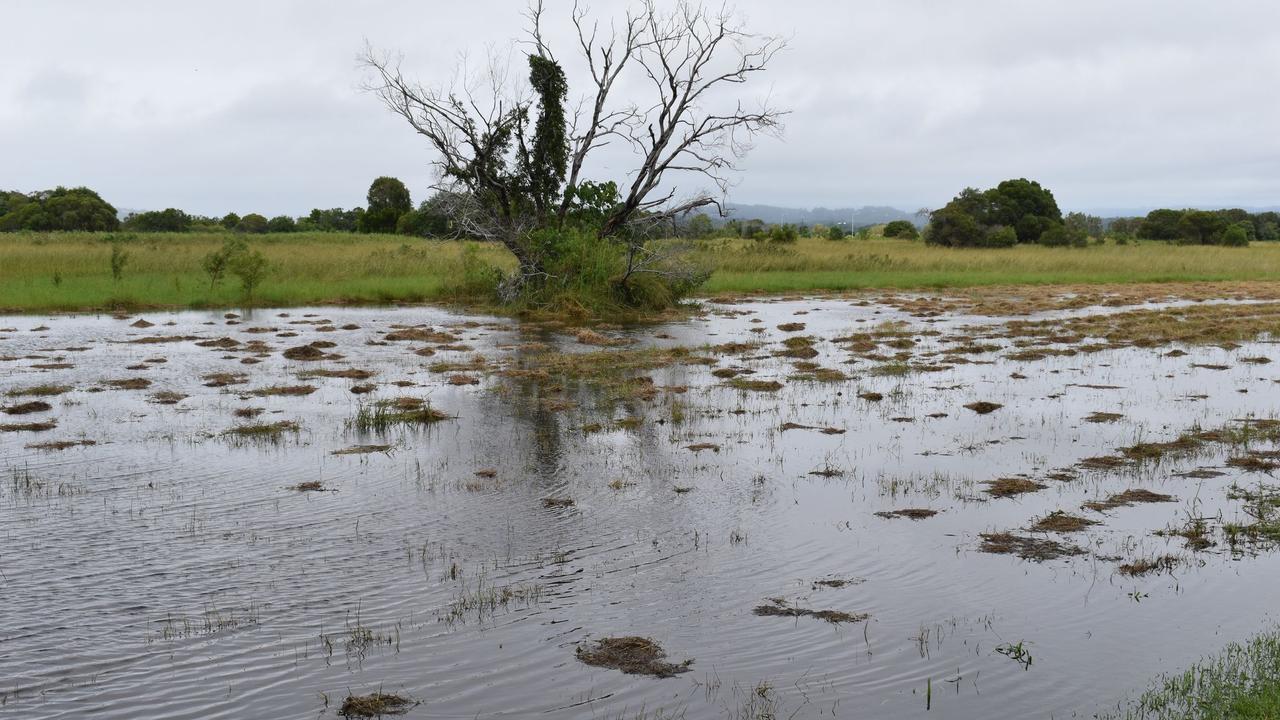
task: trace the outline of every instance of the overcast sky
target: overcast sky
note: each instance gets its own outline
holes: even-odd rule
[[[988,186],[1010,176],[1035,178],[1053,190],[1064,208],[1123,208],[1167,205],[1260,206],[1280,203],[1280,4],[1273,0],[855,0],[843,2],[740,0],[736,6],[751,29],[790,37],[789,49],[754,88],[791,110],[782,138],[761,140],[746,161],[731,200],[802,207],[892,205],[908,209],[940,206],[965,185]],[[355,59],[366,38],[377,48],[404,51],[405,67],[428,84],[447,81],[461,53],[505,48],[521,31],[520,0],[222,0],[196,3],[166,0],[2,0],[4,38],[0,45],[0,188],[28,191],[60,185],[92,186],[118,207],[152,209],[174,206],[198,213],[303,214],[313,207],[360,206],[371,178],[385,174],[403,178],[419,201],[433,180],[428,150],[404,124],[359,89],[362,76]],[[567,26],[567,1],[548,0],[553,43]],[[599,0],[591,8],[604,19],[619,14],[625,3]],[[624,164],[612,163],[597,174],[621,173]]]

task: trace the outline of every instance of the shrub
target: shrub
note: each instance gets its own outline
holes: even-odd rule
[[[840,241],[846,239],[848,232],[840,225],[831,225],[826,232],[826,239],[834,241]]]
[[[787,244],[795,243],[798,238],[798,233],[796,227],[790,224],[782,224],[771,227],[768,234],[768,238],[769,242]]]
[[[1012,227],[998,225],[987,229],[983,244],[984,247],[992,247],[996,248],[1005,247],[1011,247],[1018,242],[1018,237],[1016,232]]]
[[[252,300],[254,291],[259,285],[268,271],[268,262],[259,250],[250,251],[246,249],[232,256],[229,265],[232,272],[239,278],[246,297]]]
[[[1054,225],[1040,235],[1037,241],[1038,244],[1053,247],[1065,247],[1069,246],[1084,247],[1088,245],[1088,235],[1084,230],[1077,228],[1069,228],[1063,225]]]
[[[1239,224],[1234,224],[1227,228],[1223,233],[1221,237],[1221,244],[1226,246],[1239,247],[1248,246],[1249,242],[1248,232]]]
[[[919,232],[914,224],[906,220],[895,220],[886,224],[882,233],[884,237],[903,237],[909,239],[917,239],[919,236]]]

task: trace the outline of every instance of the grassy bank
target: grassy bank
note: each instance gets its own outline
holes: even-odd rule
[[[1072,284],[1280,279],[1280,244],[1255,243],[1251,248],[1180,247],[1157,243],[1070,248],[1018,247],[1008,249],[958,250],[925,246],[917,241],[875,238],[838,242],[806,238],[792,245],[780,246],[744,241],[713,240],[697,244],[700,260],[717,269],[701,292],[708,294],[768,293],[896,288],[937,288],[1029,284]],[[99,233],[18,233],[0,235],[0,310],[8,312],[63,311],[123,307],[233,307],[246,300],[233,277],[212,288],[200,265],[203,256],[221,246],[226,234],[144,234],[123,245],[129,254],[120,280],[113,279],[110,266],[111,247]],[[256,305],[285,306],[337,303],[380,303],[448,300],[462,269],[463,243],[409,239],[400,236],[302,233],[248,237],[250,243],[267,257],[272,269],[252,299]],[[496,245],[479,246],[479,259],[509,268],[511,259]]]
[[[1220,654],[1202,661],[1181,674],[1162,677],[1143,695],[1118,712],[1098,716],[1107,720],[1273,720],[1280,717],[1280,631],[1273,630],[1258,636],[1245,643],[1228,645]]]

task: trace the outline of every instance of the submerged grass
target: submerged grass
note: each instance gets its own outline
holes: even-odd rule
[[[429,425],[449,419],[449,415],[432,407],[427,401],[416,398],[399,398],[392,400],[382,400],[369,404],[360,405],[355,416],[348,421],[348,427],[360,432],[384,432],[395,426],[406,425]]]

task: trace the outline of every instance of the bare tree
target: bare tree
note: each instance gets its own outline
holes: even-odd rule
[[[626,143],[638,161],[595,228],[598,238],[624,243],[627,252],[622,284],[638,272],[669,272],[671,255],[648,247],[652,228],[707,205],[719,208],[737,170],[736,164],[759,134],[778,131],[784,112],[764,102],[750,108],[733,90],[764,70],[785,45],[782,39],[749,33],[729,8],[709,9],[693,0],[680,0],[669,12],[646,0],[628,12],[620,21],[603,26],[576,2],[568,18],[586,71],[581,99],[566,119],[560,104],[563,75],[543,28],[548,14],[538,0],[526,12],[531,88],[518,88],[508,81],[508,63],[493,57],[482,73],[471,76],[465,69],[451,88],[426,87],[403,77],[398,60],[367,49],[361,60],[374,79],[367,87],[433,146],[442,189],[450,193],[455,224],[467,234],[504,243],[521,265],[514,288],[548,277],[545,243],[535,241],[536,230],[561,226],[572,218],[585,183],[583,175],[593,153],[611,143]],[[628,73],[647,89],[645,97],[616,97]],[[677,199],[678,186],[692,178],[712,186]],[[536,104],[538,121],[529,120]]]

